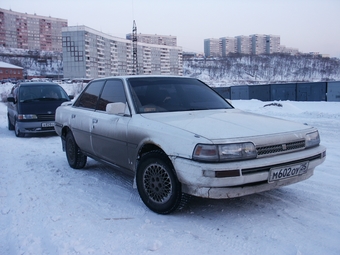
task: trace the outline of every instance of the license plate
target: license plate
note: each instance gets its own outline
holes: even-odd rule
[[[41,124],[43,128],[44,127],[54,127],[54,122],[50,123],[43,123]]]
[[[269,182],[271,182],[288,178],[303,174],[307,172],[309,162],[304,162],[302,163],[291,165],[275,168],[270,169],[269,176]]]

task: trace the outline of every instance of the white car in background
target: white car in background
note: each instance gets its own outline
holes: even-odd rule
[[[89,157],[109,164],[121,170],[132,173],[135,179],[138,191],[145,205],[156,213],[165,214],[174,212],[185,199],[186,195],[217,199],[232,198],[269,190],[304,180],[312,176],[315,168],[325,160],[326,150],[320,143],[318,129],[306,125],[269,117],[249,113],[236,109],[207,85],[197,79],[171,76],[123,76],[92,80],[73,103],[65,103],[57,109],[55,129],[62,141],[62,147],[66,154],[69,165],[73,168],[83,168]]]

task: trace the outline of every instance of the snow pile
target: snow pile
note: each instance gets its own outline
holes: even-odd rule
[[[322,144],[327,147],[327,160],[316,169],[314,176],[303,182],[268,192],[226,200],[216,200],[192,198],[184,209],[170,215],[157,215],[146,208],[133,186],[132,178],[114,169],[90,159],[84,169],[80,170],[71,169],[61,148],[60,138],[56,136],[33,136],[18,139],[7,127],[6,104],[0,102],[0,135],[1,139],[0,158],[0,253],[8,255],[25,254],[41,255],[46,254],[186,254],[190,255],[203,254],[238,254],[317,255],[321,254],[334,255],[340,254],[340,173],[339,169],[340,161],[339,145],[340,129],[340,102],[298,102],[280,101],[282,108],[274,105],[263,107],[269,103],[256,100],[237,100],[232,103],[238,108],[253,112],[311,124],[320,130]]]

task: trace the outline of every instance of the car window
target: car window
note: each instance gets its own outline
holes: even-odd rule
[[[85,89],[76,101],[75,106],[78,107],[86,108],[95,110],[99,96],[105,82],[105,80],[98,80],[100,81],[95,81],[90,83]]]
[[[18,100],[18,90],[19,90],[17,86],[15,89],[14,88],[12,94],[15,99],[16,103]]]
[[[108,80],[105,84],[104,88],[102,92],[96,109],[101,111],[105,111],[106,109],[106,105],[109,103],[121,102],[126,103],[126,97],[123,84],[121,80],[117,79],[112,79],[114,80]]]

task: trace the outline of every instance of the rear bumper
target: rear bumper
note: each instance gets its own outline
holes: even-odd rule
[[[203,163],[181,158],[173,158],[172,161],[178,178],[182,185],[182,191],[191,195],[201,197],[219,199],[237,197],[265,191],[299,182],[309,178],[313,175],[315,167],[324,162],[326,155],[326,149],[322,145],[314,148],[297,152],[259,159],[235,162],[212,164]],[[268,182],[270,169],[279,166],[286,166],[296,162],[304,162],[309,161],[307,171],[303,174],[272,182]],[[223,173],[221,176],[230,176],[228,177],[214,177],[214,172]],[[256,171],[247,171],[253,169]],[[205,174],[209,171],[209,175]]]

